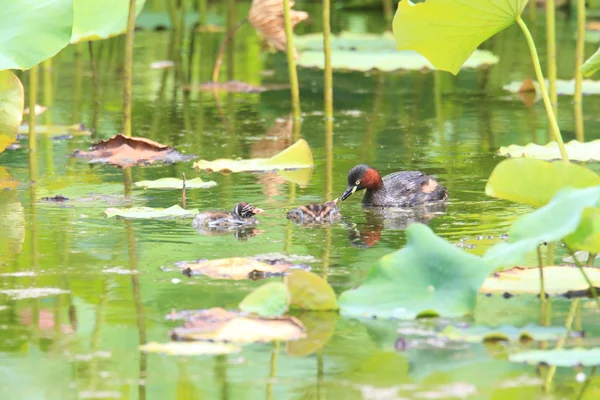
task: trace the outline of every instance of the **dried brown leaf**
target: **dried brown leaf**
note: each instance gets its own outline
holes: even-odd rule
[[[193,158],[193,156],[184,156],[173,148],[142,137],[129,137],[119,134],[107,140],[101,141],[91,146],[88,151],[74,150],[73,156],[87,159],[94,163],[106,163],[121,167],[124,167],[143,164],[150,164],[158,161],[166,163],[171,163],[185,160]]]
[[[253,0],[251,6],[248,16],[248,20],[266,39],[269,43],[279,50],[286,52],[287,37],[286,39],[284,21],[283,0]],[[309,18],[309,13],[302,11],[290,10],[291,21],[293,26]],[[294,55],[296,59],[298,56],[297,50],[294,47]],[[294,7],[294,1],[290,1],[290,7]]]

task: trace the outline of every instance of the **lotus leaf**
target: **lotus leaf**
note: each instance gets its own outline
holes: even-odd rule
[[[212,161],[201,160],[193,164],[194,168],[198,170],[230,172],[253,171],[262,171],[291,170],[308,168],[312,168],[314,164],[312,153],[308,144],[303,138],[296,142],[296,143],[272,157],[267,159],[234,160],[228,159],[220,159]]]
[[[306,338],[301,339],[294,341],[288,342],[286,346],[286,351],[290,356],[305,357],[321,349],[331,338],[334,334],[339,315],[335,312],[307,312],[299,314],[298,318],[306,328]]]
[[[564,242],[568,245],[571,250],[582,250],[593,253],[600,253],[600,209],[596,207],[585,208],[582,215],[581,221],[575,232],[564,238]]]
[[[125,33],[127,26],[127,22],[129,10],[129,2],[120,0],[73,0],[73,28],[70,43],[74,44],[79,42],[105,39]],[[140,13],[144,6],[146,0],[136,0],[136,17]]]
[[[583,65],[581,65],[579,69],[583,76],[588,77],[592,75],[600,69],[600,49],[599,49],[589,58],[587,59]]]
[[[239,305],[240,310],[257,314],[264,317],[276,317],[285,314],[288,308],[288,292],[286,286],[281,282],[269,282],[259,287],[246,296]]]
[[[227,312],[222,309],[214,308],[200,313],[194,313],[188,317],[184,327],[174,329],[171,333],[172,337],[179,340],[205,340],[221,342],[229,342],[242,344],[246,343],[294,340],[306,337],[305,330],[301,322],[292,317],[263,318],[241,315],[237,313]]]
[[[539,83],[528,80],[523,81],[515,81],[503,86],[503,89],[512,93],[522,93],[525,88],[537,94],[541,93]],[[563,95],[570,96],[574,95],[575,89],[575,80],[556,80],[556,90],[558,95]],[[588,80],[583,80],[582,85],[582,93],[586,95],[595,95],[600,94],[600,81]],[[546,79],[546,85],[548,85],[548,81]]]
[[[547,160],[556,160],[561,159],[560,153],[556,142],[551,142],[544,146],[531,143],[525,146],[513,145],[499,148],[499,155],[511,157],[520,157],[533,158]],[[600,139],[589,142],[581,142],[573,140],[565,144],[566,149],[570,160],[575,161],[596,161],[600,159]]]
[[[486,186],[486,194],[489,196],[524,203],[538,207],[547,204],[561,188],[567,187],[582,188],[600,185],[600,176],[588,168],[574,164],[559,162],[553,163],[541,160],[522,158],[504,160],[495,167]]]
[[[513,294],[521,293],[536,294],[540,293],[540,282],[539,269],[531,267],[515,267],[510,269],[498,272],[493,276],[486,279],[480,291],[482,293],[503,293],[507,292]],[[550,295],[561,295],[570,292],[583,291],[587,290],[589,286],[578,268],[574,266],[544,266],[544,272],[545,292]],[[588,267],[584,267],[586,273],[592,282],[596,287],[600,287],[600,270],[595,268]]]
[[[489,265],[496,267],[519,264],[523,261],[526,254],[536,249],[541,243],[561,240],[576,230],[580,223],[583,210],[588,207],[595,206],[600,199],[600,185],[590,188],[576,189],[568,187],[560,190],[554,197],[551,202],[535,211],[520,218],[514,223],[510,230],[508,243],[500,243],[493,246],[486,252],[484,258]]]
[[[474,343],[485,341],[510,341],[514,342],[528,340],[534,340],[538,341],[553,340],[566,336],[568,332],[565,327],[549,327],[534,325],[530,324],[522,328],[514,327],[516,326],[505,325],[494,328],[483,326],[474,326],[466,328],[459,328],[452,326],[446,327],[443,331],[439,332],[437,336],[449,339],[455,341]]]
[[[192,356],[229,354],[241,352],[241,347],[231,344],[225,343],[201,342],[170,342],[164,343],[150,342],[143,345],[139,346],[140,350],[147,353],[156,353],[175,356]]]
[[[429,0],[423,3],[415,4],[409,0],[405,0],[400,2],[393,21],[393,33],[399,50],[415,50],[425,56],[436,68],[448,71],[456,75],[462,66],[482,42],[511,25],[518,19],[528,0],[472,0],[468,1],[456,0]]]
[[[147,180],[133,183],[138,187],[142,187],[146,189],[177,189],[181,190],[183,187],[183,180],[175,178],[160,178],[162,179],[152,180],[153,181]],[[200,178],[195,178],[190,180],[186,180],[185,185],[186,189],[207,189],[216,186],[216,182],[212,181],[204,181]]]
[[[356,289],[348,290],[341,295],[338,301],[342,314],[357,317],[370,317],[412,319],[421,315],[438,315],[446,317],[456,317],[471,313],[475,307],[477,292],[491,270],[481,258],[467,253],[435,235],[430,228],[422,224],[413,224],[407,230],[407,244],[403,249],[382,257],[369,273],[364,283]]]
[[[36,125],[35,130],[36,134],[47,135],[51,137],[70,136],[90,136],[92,132],[86,129],[84,125],[79,123],[80,124],[66,125]],[[19,135],[29,135],[29,128],[28,124],[20,125],[18,131]]]
[[[16,140],[18,128],[21,122],[22,118],[24,103],[24,92],[23,87],[19,79],[10,71],[0,71],[0,154],[11,144]]]
[[[573,349],[533,350],[515,354],[509,356],[510,361],[530,364],[535,365],[542,363],[553,366],[564,367],[577,367],[596,366],[600,365],[600,348],[582,349],[576,348]]]
[[[284,278],[285,284],[289,293],[289,304],[290,308],[311,311],[318,311],[337,310],[338,307],[335,293],[329,284],[324,279],[313,273],[301,270],[294,270]]]
[[[177,263],[185,274],[202,274],[217,279],[225,279],[240,280],[258,276],[267,276],[280,275],[295,265],[285,262],[269,263],[247,258],[224,258],[226,259],[206,260],[201,260],[194,262],[185,262]]]
[[[116,217],[135,219],[152,219],[175,218],[192,218],[199,213],[197,209],[186,210],[177,205],[175,205],[168,208],[135,207],[122,209],[114,208],[107,208],[104,212],[107,218]]]
[[[71,37],[73,17],[73,7],[72,0],[5,0],[0,3],[0,17],[0,71],[8,69],[28,69],[56,54],[68,44]]]

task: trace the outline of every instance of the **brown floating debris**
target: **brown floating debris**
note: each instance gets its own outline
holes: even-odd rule
[[[60,194],[57,195],[52,197],[45,197],[41,198],[41,201],[50,202],[62,202],[67,201],[70,199],[66,197],[65,197]]]

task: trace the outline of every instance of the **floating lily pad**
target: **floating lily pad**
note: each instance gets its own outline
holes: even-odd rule
[[[433,65],[423,56],[415,51],[397,51],[393,37],[389,32],[383,35],[343,33],[338,36],[332,36],[331,41],[332,55],[331,53],[332,68],[345,70],[368,71],[374,69],[384,71],[434,69]],[[299,66],[310,68],[324,68],[323,45],[322,33],[297,36],[294,42],[301,51],[299,60],[297,62]],[[498,63],[498,58],[489,51],[481,50],[476,50],[463,66],[465,68],[475,68]]]
[[[404,0],[399,3],[393,22],[393,33],[399,50],[415,50],[422,54],[437,68],[448,71],[456,75],[467,60],[482,42],[514,23],[525,7],[527,0],[501,0],[497,1],[481,0],[460,1],[432,0],[422,3],[415,4],[409,0]]]
[[[177,264],[182,268],[182,272],[187,275],[198,274],[205,275],[217,279],[227,279],[238,280],[261,277],[265,277],[277,275],[281,275],[295,265],[288,262],[280,262],[268,263],[248,258],[230,258],[211,260],[199,260],[195,262],[181,262]]]
[[[505,325],[494,328],[483,326],[476,326],[465,328],[459,328],[452,326],[447,327],[436,335],[450,340],[473,343],[488,341],[501,341],[514,342],[530,340],[540,341],[553,340],[566,336],[568,332],[565,327],[548,327],[531,324],[521,328],[513,326]]]
[[[72,35],[70,41],[71,44],[87,41],[107,39],[125,33],[127,26],[127,22],[129,11],[129,2],[120,0],[105,0],[101,1],[93,0],[73,0],[73,22]],[[140,13],[144,6],[146,0],[136,0],[136,17]]]
[[[507,292],[513,294],[521,293],[536,294],[540,293],[540,282],[539,269],[534,267],[515,267],[510,269],[498,272],[485,280],[481,288],[480,293],[503,293]],[[573,266],[544,266],[544,272],[545,292],[550,295],[561,295],[570,292],[575,292],[586,291],[589,287],[586,281],[578,268]],[[600,287],[600,270],[596,268],[584,267],[586,273],[592,282],[596,287]]]
[[[576,189],[567,187],[559,191],[554,197],[551,202],[531,213],[520,217],[513,225],[510,230],[508,243],[499,243],[489,248],[484,257],[490,266],[497,267],[511,265],[517,265],[523,261],[526,254],[536,249],[541,243],[561,240],[575,231],[579,226],[584,208],[596,205],[600,199],[600,186],[590,187],[591,188]]]
[[[269,282],[259,287],[246,296],[239,305],[241,311],[255,313],[261,316],[268,317],[274,317],[284,315],[288,308],[288,291],[285,285],[281,282]]]
[[[91,136],[91,131],[87,130],[83,124],[79,123],[78,124],[68,125],[36,125],[35,130],[36,134],[47,135],[51,137],[70,136]],[[29,135],[29,128],[28,124],[23,124],[19,126],[18,133],[20,135]]]
[[[28,288],[24,289],[10,289],[0,290],[0,295],[5,295],[15,300],[55,296],[57,295],[69,293],[69,291],[67,290],[56,288]]]
[[[242,160],[220,159],[212,161],[201,160],[193,164],[194,168],[198,170],[204,170],[210,172],[214,171],[229,172],[254,171],[261,171],[292,170],[308,168],[312,168],[314,164],[312,153],[308,144],[303,138],[296,142],[296,143],[272,157],[267,159],[258,158],[247,160]]]
[[[547,160],[559,160],[561,157],[558,146],[556,142],[552,142],[544,146],[531,143],[525,146],[516,145],[504,146],[500,148],[498,154],[502,156],[515,157],[520,157],[533,158]],[[575,161],[595,161],[600,160],[600,139],[589,142],[581,142],[574,140],[564,144],[570,160]]]
[[[225,343],[199,342],[170,342],[164,343],[150,342],[143,345],[139,346],[140,350],[147,353],[156,353],[177,356],[188,356],[211,355],[230,354],[242,351],[240,347],[232,344]]]
[[[114,208],[109,208],[104,211],[104,213],[108,218],[117,217],[133,219],[152,219],[175,218],[192,218],[199,213],[197,209],[182,209],[179,205],[175,205],[168,208],[135,207],[122,209]]]
[[[579,367],[596,366],[600,365],[600,348],[593,348],[589,349],[564,349],[542,350],[534,350],[510,355],[509,360],[513,362],[525,363],[535,365],[542,363],[553,366],[564,367]]]
[[[289,294],[289,304],[290,308],[310,311],[321,311],[336,310],[339,308],[336,300],[336,294],[328,283],[324,279],[313,273],[301,270],[294,270],[284,278],[285,285]]]
[[[292,317],[263,318],[241,315],[216,308],[201,312],[188,317],[184,327],[174,329],[170,334],[174,339],[183,340],[197,340],[238,343],[239,344],[261,342],[295,340],[306,337],[305,330],[300,321]]]
[[[524,92],[524,85],[526,84],[530,92],[541,93],[540,88],[538,83],[528,79],[524,81],[515,81],[503,86],[503,89],[512,93],[520,93]],[[559,80],[556,81],[556,89],[557,95],[573,96],[575,92],[575,80]],[[585,95],[595,95],[600,94],[600,81],[588,80],[583,80],[582,85],[582,93]],[[548,85],[548,81],[546,79],[546,85]]]
[[[73,154],[75,157],[88,159],[92,163],[104,163],[122,167],[144,164],[150,164],[156,162],[171,163],[188,160],[195,156],[185,156],[174,149],[170,147],[142,137],[128,137],[118,134],[105,141],[101,141],[91,146],[88,152],[79,150],[75,150]]]
[[[575,164],[560,162],[549,162],[535,159],[522,158],[504,160],[497,165],[490,176],[485,190],[488,196],[524,203],[538,207],[547,204],[561,188],[567,187],[582,188],[600,185],[600,176],[588,168]]]
[[[155,180],[147,180],[136,182],[133,184],[138,187],[142,187],[146,189],[177,189],[181,190],[183,187],[183,180],[175,178],[163,178]],[[186,180],[185,185],[186,189],[207,189],[216,186],[216,182],[212,181],[204,181],[200,178],[193,178],[195,179]]]
[[[467,253],[457,248],[433,233],[430,228],[422,224],[413,224],[407,230],[407,245],[402,249],[381,258],[371,270],[364,283],[356,289],[348,290],[341,295],[338,301],[342,314],[358,317],[369,317],[411,319],[421,315],[437,315],[447,317],[456,317],[471,313],[475,308],[477,294],[490,269],[481,258]]]
[[[24,92],[23,87],[19,79],[10,70],[0,71],[0,154],[16,140],[18,128],[21,123],[24,103]]]

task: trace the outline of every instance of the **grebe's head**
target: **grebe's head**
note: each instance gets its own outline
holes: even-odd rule
[[[232,213],[237,216],[241,218],[248,218],[252,217],[257,214],[264,212],[262,209],[255,207],[250,204],[246,202],[239,202],[234,208]]]
[[[368,166],[369,165],[360,164],[351,169],[348,174],[348,186],[346,190],[339,199],[343,201],[356,192],[362,190],[367,189],[376,190],[381,188],[383,184],[381,177],[378,171]]]

